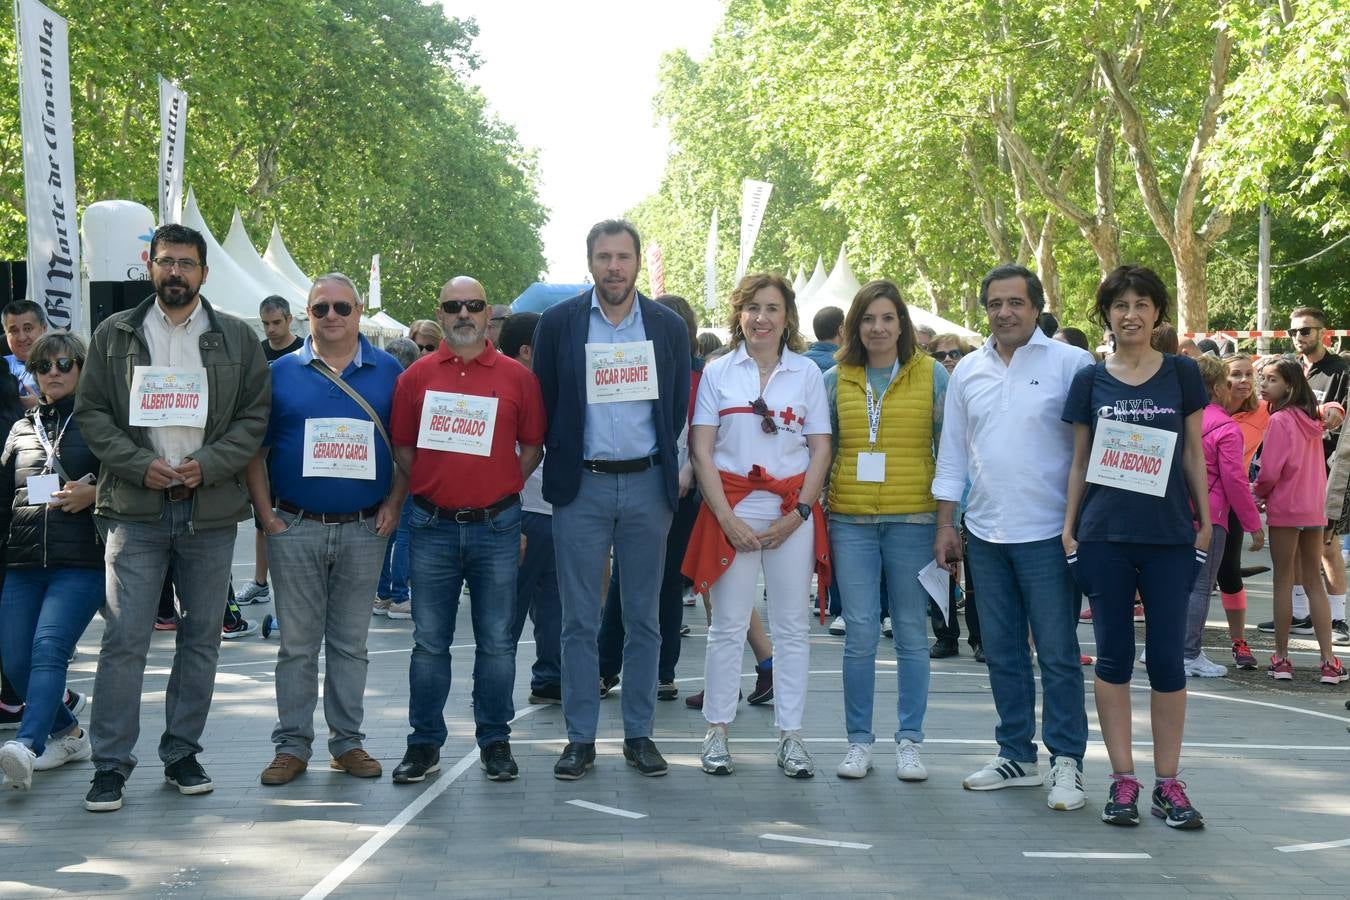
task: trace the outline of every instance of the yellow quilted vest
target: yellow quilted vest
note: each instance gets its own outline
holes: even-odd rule
[[[931,489],[935,466],[933,455],[933,358],[918,351],[900,370],[884,393],[876,447],[870,449],[864,368],[840,364],[838,368],[837,411],[840,431],[838,449],[832,467],[829,491],[830,511],[846,515],[891,515],[930,512],[938,508]],[[872,449],[886,454],[885,481],[881,483],[857,481],[857,455]]]

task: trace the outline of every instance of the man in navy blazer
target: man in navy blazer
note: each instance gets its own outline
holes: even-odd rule
[[[587,236],[587,255],[595,288],[544,312],[534,338],[534,371],[540,381],[549,422],[543,476],[543,496],[553,505],[555,553],[562,610],[562,702],[569,741],[553,772],[558,779],[577,780],[594,764],[600,698],[597,644],[605,560],[613,546],[622,586],[625,632],[622,703],[625,760],[645,776],[664,775],[668,767],[651,739],[660,644],[658,602],[666,536],[679,497],[675,439],[687,421],[690,379],[687,324],[676,314],[636,292],[641,255],[636,227],[624,220],[606,220],[595,225]]]

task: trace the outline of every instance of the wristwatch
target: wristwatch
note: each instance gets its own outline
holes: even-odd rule
[[[804,521],[808,519],[812,509],[810,505],[803,503],[798,503],[796,506],[796,510],[803,520]]]

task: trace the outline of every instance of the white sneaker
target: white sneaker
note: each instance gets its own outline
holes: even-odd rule
[[[1227,673],[1227,668],[1208,659],[1202,650],[1195,658],[1184,660],[1185,673],[1189,676],[1211,678],[1224,677]]]
[[[710,726],[702,743],[701,758],[701,767],[704,772],[713,775],[731,775],[734,771],[734,767],[729,751],[727,733],[725,729],[717,726]]]
[[[831,635],[841,636],[845,634],[845,621],[843,617],[839,616],[834,619],[829,626],[828,631]]]
[[[3,773],[5,786],[17,790],[26,791],[31,788],[32,774],[36,757],[28,746],[18,741],[7,741],[0,750],[0,769]]]
[[[271,598],[270,591],[270,584],[258,584],[254,579],[249,579],[243,590],[237,593],[235,598],[236,604],[241,605],[258,604],[270,602]]]
[[[1016,786],[1042,786],[1043,780],[1035,763],[1026,764],[999,757],[995,757],[981,769],[964,778],[962,785],[966,790],[984,791]]]
[[[812,778],[815,773],[814,761],[805,747],[798,731],[782,732],[777,755],[777,764],[788,778]]]
[[[870,744],[858,743],[850,743],[846,755],[836,769],[836,775],[842,778],[859,779],[865,777],[872,767],[872,748]]]
[[[392,601],[385,598],[376,597],[373,601],[372,606],[372,615],[377,616],[387,616]]]
[[[384,613],[388,618],[396,620],[406,620],[412,618],[412,600],[397,602],[391,603]]]
[[[1059,756],[1055,760],[1044,781],[1048,789],[1047,806],[1052,809],[1064,811],[1080,809],[1085,805],[1086,797],[1083,787],[1082,774],[1075,760],[1065,756]]]
[[[1142,664],[1146,664],[1146,648],[1141,651],[1138,658],[1138,662]]]
[[[884,637],[889,638],[893,637],[893,630],[892,619],[889,615],[882,619],[881,628],[881,632]]]
[[[909,739],[902,739],[897,747],[896,756],[896,775],[899,780],[912,782],[928,780],[928,773],[921,760],[919,752],[919,745]]]
[[[70,762],[89,760],[92,754],[90,741],[87,730],[82,729],[78,736],[68,734],[61,737],[49,740],[43,754],[35,760],[34,770],[45,771],[57,768]]]

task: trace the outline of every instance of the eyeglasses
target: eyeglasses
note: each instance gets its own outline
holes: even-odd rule
[[[351,315],[354,309],[354,305],[346,301],[336,301],[331,303],[323,302],[313,304],[310,308],[310,313],[313,318],[320,319],[327,318],[330,308],[337,313],[340,317],[345,318]]]
[[[773,419],[773,415],[767,406],[763,398],[761,397],[751,402],[750,406],[753,413],[761,416],[761,428],[764,433],[770,435],[778,434],[778,428]]]
[[[429,352],[434,352],[438,349],[438,345],[434,344],[418,344],[417,346],[424,352],[431,353]]]
[[[171,270],[176,267],[181,271],[185,273],[190,273],[195,271],[202,264],[195,260],[176,258],[165,256],[153,258],[152,262],[157,266],[167,270]]]
[[[937,361],[942,361],[949,358],[959,360],[963,354],[960,349],[953,349],[944,351],[933,351],[929,354]]]
[[[458,315],[462,308],[467,308],[468,312],[475,314],[483,312],[487,305],[485,300],[479,299],[473,299],[469,300],[448,300],[440,303],[440,308],[448,315]]]
[[[1321,331],[1320,327],[1306,326],[1299,328],[1291,328],[1287,331],[1290,336],[1301,337],[1308,336],[1317,331]]]
[[[54,365],[59,372],[65,374],[69,373],[77,366],[82,366],[84,361],[83,357],[59,357],[54,360],[45,358],[36,360],[31,360],[28,364],[28,370],[36,374],[45,375],[49,373]]]

